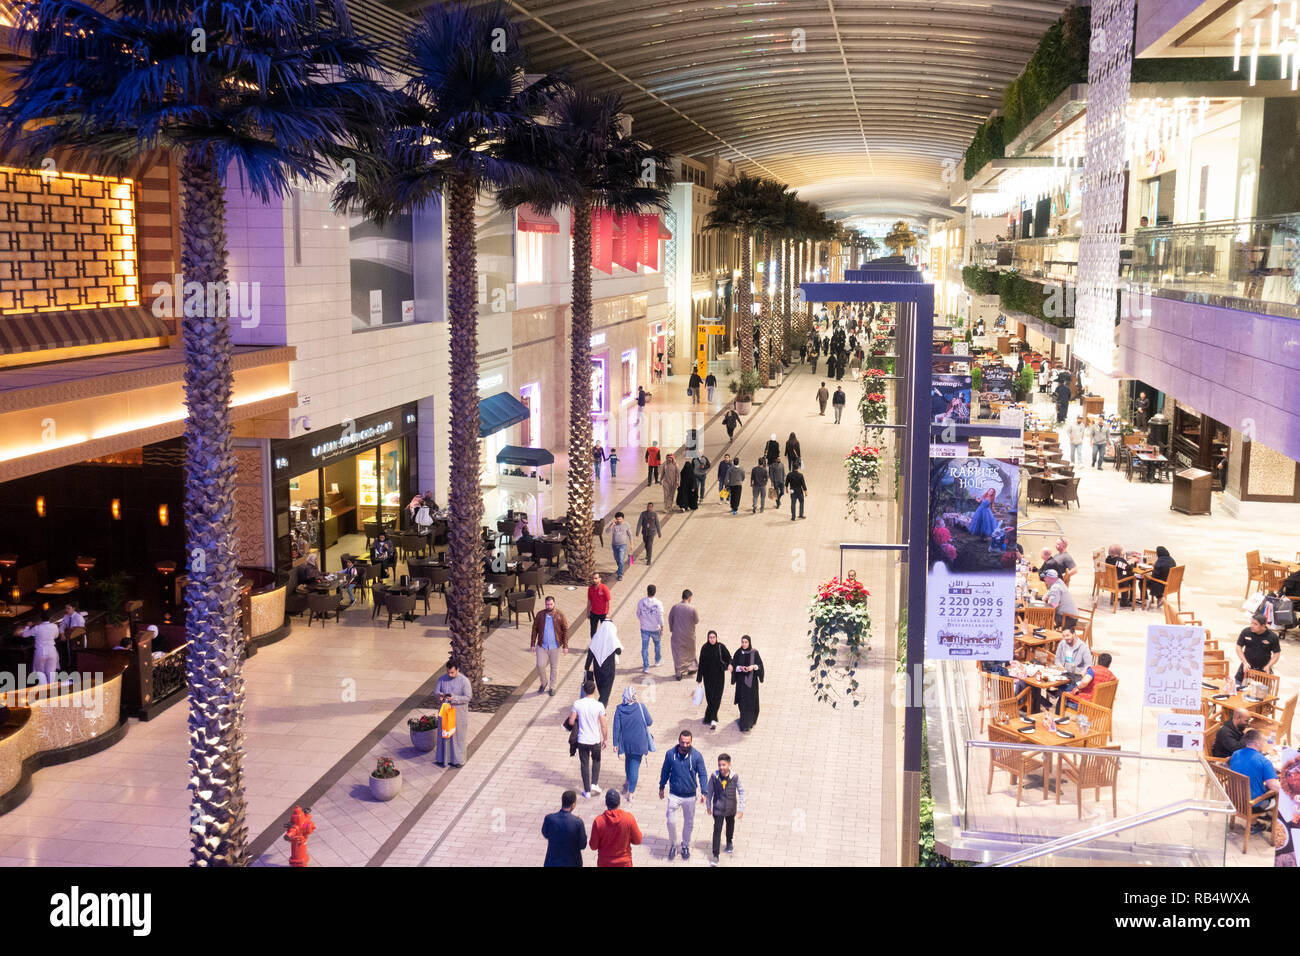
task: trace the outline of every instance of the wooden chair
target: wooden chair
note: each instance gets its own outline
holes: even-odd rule
[[[1217,659],[1206,657],[1203,664],[1203,673],[1206,680],[1213,682],[1220,682],[1229,676],[1229,665],[1226,659],[1221,658]]]
[[[1180,610],[1176,610],[1166,601],[1163,606],[1165,621],[1166,624],[1178,626],[1202,626],[1202,622],[1198,619],[1194,619],[1194,612],[1189,611],[1185,612]]]
[[[1093,703],[1113,713],[1113,708],[1119,681],[1117,680],[1101,682],[1097,684],[1093,697]]]
[[[1285,702],[1280,714],[1273,718],[1260,716],[1253,718],[1252,724],[1266,733],[1273,732],[1276,736],[1276,743],[1281,746],[1291,746],[1292,738],[1292,725],[1299,695],[1294,695]]]
[[[1211,719],[1206,725],[1206,730],[1203,740],[1203,756],[1208,763],[1215,764],[1225,764],[1228,758],[1217,757],[1213,753],[1213,747],[1219,731],[1223,725],[1223,721],[1216,719]]]
[[[1020,710],[1028,709],[1031,698],[1031,689],[1026,687],[1017,693],[1015,689],[1016,680],[1008,676],[993,674],[985,674],[988,689],[989,719],[991,725],[997,722],[1000,714],[1005,713],[1009,719],[1017,719]]]
[[[408,614],[413,614],[417,598],[417,594],[400,594],[390,593],[386,595],[385,604],[387,612],[387,620],[386,627],[390,627],[395,614],[401,619],[404,629],[406,624]]]
[[[1248,577],[1247,585],[1243,600],[1250,595],[1253,585],[1255,585],[1255,590],[1259,590],[1264,583],[1265,577],[1259,551],[1255,550],[1247,553],[1246,558]]]
[[[1164,584],[1162,599],[1167,606],[1172,598],[1177,598],[1178,606],[1178,612],[1181,613],[1181,590],[1186,569],[1186,565],[1177,565],[1169,569],[1167,578]]]
[[[1288,572],[1286,565],[1265,562],[1260,564],[1261,589],[1268,593],[1281,594]]]
[[[1072,693],[1063,695],[1062,713],[1086,717],[1089,723],[1089,736],[1080,743],[1095,739],[1104,743],[1109,743],[1112,723],[1112,710],[1094,701],[1081,699]]]
[[[1095,600],[1098,596],[1102,582],[1104,578],[1106,565],[1105,560],[1106,555],[1104,548],[1099,548],[1094,550],[1092,554],[1093,560],[1093,569],[1094,575],[1092,592],[1092,596]]]
[[[1130,598],[1130,609],[1134,608],[1136,603],[1135,594],[1135,578],[1130,577],[1121,582],[1118,578],[1118,574],[1116,566],[1112,564],[1106,564],[1100,591],[1112,596],[1112,613],[1116,612],[1120,602],[1121,595],[1127,592]]]
[[[1204,647],[1203,651],[1203,655],[1206,661],[1222,661],[1227,663],[1225,652],[1221,648],[1215,647]]]
[[[1076,620],[1075,629],[1081,640],[1092,650],[1092,632],[1096,609],[1096,604],[1086,610],[1080,609],[1075,616]]]
[[[1025,778],[1032,772],[1043,772],[1044,763],[1039,754],[1018,749],[1005,749],[991,748],[989,752],[989,776],[987,793],[991,795],[994,773],[999,769],[1007,771],[1011,776],[1011,780],[1017,787],[1017,808],[1022,800]],[[988,729],[989,741],[993,743],[1017,744],[1024,743],[1017,735],[996,725],[991,725]]]
[[[336,595],[328,593],[313,593],[307,594],[307,604],[309,613],[308,622],[309,628],[313,619],[318,619],[324,622],[328,620],[330,614],[334,615],[337,621],[341,611],[346,605],[342,604]]]
[[[1087,790],[1094,790],[1094,802],[1099,802],[1102,788],[1110,788],[1112,795],[1112,817],[1117,816],[1117,779],[1120,762],[1118,755],[1109,755],[1104,751],[1117,751],[1121,748],[1117,745],[1112,747],[1086,747],[1077,757],[1063,754],[1059,755],[1057,776],[1056,801],[1059,806],[1061,799],[1062,783],[1069,782],[1075,784],[1078,818],[1082,818],[1083,792]]]
[[[1266,696],[1277,696],[1279,693],[1280,679],[1279,675],[1251,669],[1246,669],[1243,676],[1246,683],[1258,682],[1266,687]],[[1257,712],[1263,716],[1272,718],[1274,714],[1274,703],[1261,703]]]
[[[1055,609],[1049,606],[1038,607],[1034,606],[1028,606],[1023,609],[1023,618],[1026,624],[1032,628],[1053,628]]]
[[[1260,805],[1274,796],[1270,791],[1257,798],[1251,799],[1249,778],[1230,769],[1225,764],[1211,763],[1211,768],[1234,807],[1234,817],[1242,820],[1245,828],[1245,835],[1243,845],[1243,854],[1247,854],[1252,827],[1257,822],[1264,823],[1271,838],[1271,832],[1277,821],[1278,807],[1278,800],[1273,799],[1267,808]]]

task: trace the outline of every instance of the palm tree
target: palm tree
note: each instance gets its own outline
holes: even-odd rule
[[[35,0],[22,6],[17,35],[31,56],[17,69],[18,89],[0,115],[0,144],[11,162],[33,164],[60,151],[74,157],[80,171],[125,175],[169,156],[177,163],[183,202],[181,264],[186,281],[208,284],[226,282],[225,179],[231,167],[263,202],[285,194],[296,177],[325,178],[331,171],[325,155],[353,129],[386,111],[386,94],[375,81],[377,45],[354,36],[343,0],[270,0],[264,3],[137,0],[118,0],[108,12],[61,0]],[[232,388],[231,343],[225,296],[209,296],[213,314],[187,315],[181,323],[185,358],[185,522],[190,559],[185,597],[188,658],[192,864],[241,866],[247,862],[243,766],[243,654],[232,507],[235,470],[229,409]]]
[[[567,86],[554,96],[546,123],[549,141],[517,139],[518,157],[549,173],[546,178],[500,191],[499,202],[506,209],[528,202],[545,212],[557,205],[569,206],[572,218],[572,316],[569,354],[570,374],[566,561],[570,578],[589,583],[595,568],[592,541],[593,502],[592,473],[588,465],[592,447],[590,372],[590,343],[592,328],[592,213],[626,216],[668,206],[668,193],[673,181],[669,154],[632,138],[622,127],[622,101],[618,95],[596,93],[579,86]]]
[[[790,194],[784,185],[769,181],[764,213],[760,221],[763,242],[761,287],[759,371],[760,381],[767,386],[770,375],[770,365],[774,344],[776,321],[772,301],[773,286],[772,281],[772,249],[773,239],[779,236],[784,226],[786,197]]]
[[[335,189],[336,203],[360,209],[380,222],[446,196],[450,364],[450,421],[447,619],[454,658],[476,691],[482,683],[483,665],[481,617],[484,576],[480,530],[484,509],[479,479],[480,453],[478,383],[476,236],[475,203],[481,192],[534,184],[545,177],[533,166],[515,159],[516,141],[546,140],[547,134],[537,122],[555,88],[550,77],[532,83],[525,77],[525,60],[519,32],[500,4],[471,8],[451,3],[428,7],[406,38],[404,105],[394,124],[355,155],[358,176]]]
[[[917,238],[912,231],[910,225],[904,220],[898,220],[893,225],[890,231],[884,238],[884,244],[892,250],[897,255],[902,255],[909,249],[917,246]]]
[[[737,333],[740,355],[740,367],[742,374],[753,369],[752,263],[751,242],[754,232],[768,211],[773,188],[783,188],[769,180],[743,174],[718,188],[714,205],[706,219],[705,228],[713,231],[734,232],[739,236],[741,260],[736,300],[738,312]]]

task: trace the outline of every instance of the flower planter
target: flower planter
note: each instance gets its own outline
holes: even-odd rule
[[[743,416],[751,413],[753,402],[737,399],[735,405],[737,413]]]
[[[390,801],[396,797],[401,788],[401,777],[400,772],[394,777],[378,777],[371,775],[369,782],[371,794],[375,800],[383,802]]]
[[[422,752],[430,752],[435,749],[438,731],[436,727],[426,731],[419,731],[413,729],[409,731],[412,745],[416,749]]]

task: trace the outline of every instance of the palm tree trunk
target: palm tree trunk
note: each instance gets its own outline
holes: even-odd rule
[[[777,344],[776,354],[781,356],[781,362],[789,363],[790,355],[790,243],[789,239],[781,239],[781,335],[780,340]]]
[[[761,299],[760,319],[759,374],[761,385],[767,386],[770,375],[770,361],[772,330],[772,307],[770,289],[771,253],[771,233],[765,233],[762,259],[764,271],[761,277],[760,293]]]
[[[592,470],[591,375],[590,345],[592,322],[591,255],[592,233],[592,205],[590,199],[585,199],[570,210],[573,217],[572,240],[573,244],[572,311],[570,357],[569,463],[567,484],[568,534],[565,546],[569,574],[575,580],[589,583],[595,570],[592,542],[593,498]]]
[[[742,374],[753,369],[753,325],[751,281],[752,283],[751,230],[747,227],[742,229],[740,238],[741,252],[740,275],[737,281],[738,288],[736,299],[738,309],[737,336],[740,355],[740,369]]]
[[[484,582],[480,530],[484,510],[480,482],[480,450],[478,392],[475,189],[467,173],[456,176],[447,186],[449,335],[450,341],[450,410],[451,422],[448,498],[448,544],[449,576],[446,599],[452,654],[475,691],[481,686],[483,667],[481,615]]]
[[[795,289],[804,281],[806,269],[806,241],[801,239],[797,242],[796,253],[796,263],[795,272],[793,276]],[[805,320],[808,306],[804,303],[799,305],[797,311],[797,327],[802,337],[806,337],[807,330]]]
[[[187,413],[185,435],[185,517],[189,564],[185,589],[189,707],[191,822],[191,864],[197,866],[246,866],[247,828],[242,766],[244,748],[242,664],[245,652],[239,612],[239,574],[234,544],[233,500],[236,471],[229,412],[233,383],[229,322],[225,295],[204,299],[217,307],[182,319]],[[181,264],[186,283],[225,283],[227,277],[224,187],[221,174],[210,155],[186,157],[179,169],[184,205]]]

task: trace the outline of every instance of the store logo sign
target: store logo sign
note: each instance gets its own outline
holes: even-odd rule
[[[367,443],[384,435],[394,430],[395,426],[394,422],[390,420],[369,428],[359,431],[352,429],[344,430],[337,439],[320,444],[313,447],[311,453],[312,458],[329,458],[345,452],[355,445]]]
[[[289,459],[285,457],[276,457],[274,466],[276,470],[281,470],[287,468],[289,465]]]

